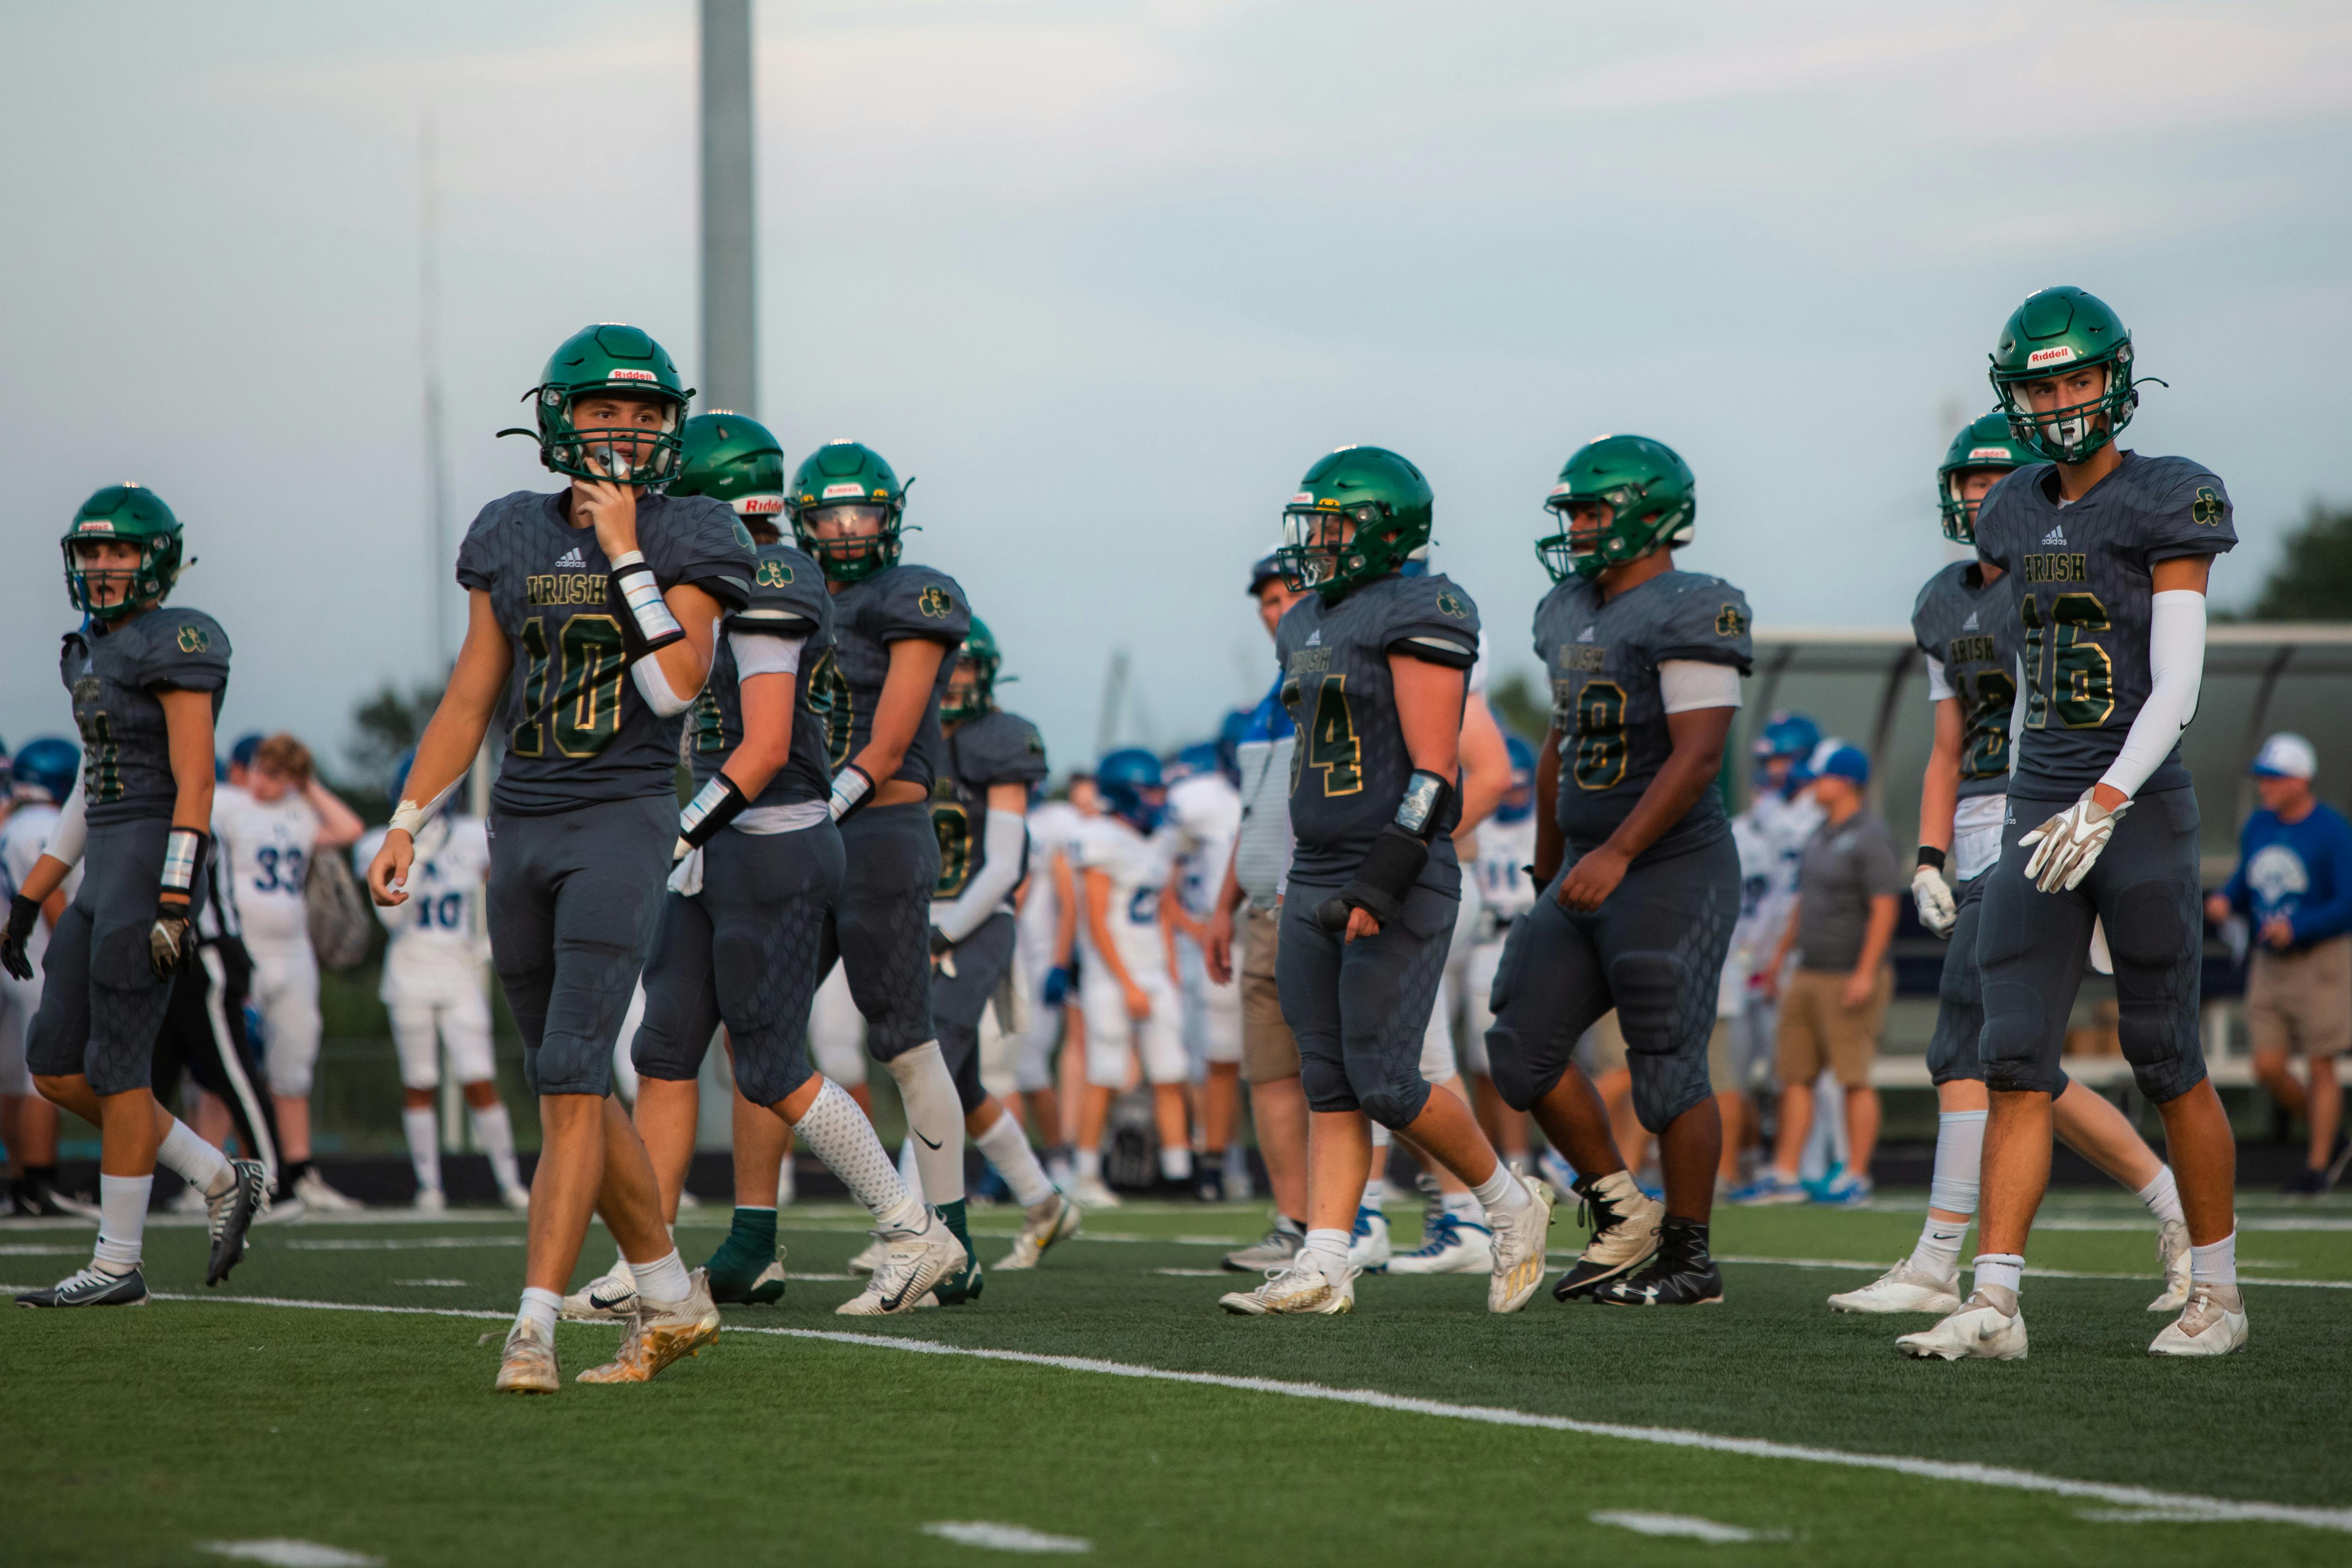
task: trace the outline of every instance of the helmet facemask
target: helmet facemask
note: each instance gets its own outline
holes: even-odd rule
[[[178,575],[181,549],[178,535],[116,538],[113,534],[93,530],[70,535],[61,543],[69,600],[76,610],[104,623],[117,621],[158,603],[168,594]],[[98,565],[85,559],[76,547],[104,541],[135,546],[138,552],[135,563]],[[119,583],[123,591],[119,598],[100,592]]]
[[[1556,486],[1545,507],[1557,518],[1559,531],[1536,542],[1538,555],[1555,583],[1566,580],[1570,574],[1590,580],[1611,568],[1630,563],[1661,548],[1674,548],[1688,542],[1693,533],[1693,508],[1686,506],[1664,509],[1650,506],[1643,486],[1622,485],[1600,492],[1580,493],[1565,483]],[[1571,517],[1575,507],[1587,505],[1605,508],[1607,515],[1598,525],[1580,528]]]
[[[949,684],[942,696],[939,717],[945,723],[959,724],[976,719],[994,710],[993,689],[1000,660],[996,657],[959,652]]]
[[[1983,497],[1969,498],[1963,493],[1968,481],[1977,475],[1992,475],[1996,477],[2012,470],[1988,466],[1947,469],[1942,476],[1939,508],[1944,537],[1952,543],[1971,546],[1976,542],[1974,526]]]
[[[1276,551],[1276,560],[1287,586],[1296,593],[1313,590],[1328,599],[1339,597],[1351,585],[1395,571],[1413,547],[1402,547],[1389,506],[1372,501],[1351,507],[1313,504],[1296,498],[1284,514],[1284,545]]]
[[[861,500],[789,507],[797,547],[815,560],[827,579],[843,582],[859,581],[898,564],[901,551],[902,505],[895,499],[886,502]]]
[[[660,486],[677,476],[683,459],[680,432],[685,405],[666,392],[601,382],[582,388],[564,388],[551,383],[534,390],[540,441],[546,467],[570,476],[648,486]],[[657,426],[614,425],[580,429],[574,413],[582,400],[614,397],[654,406],[660,415]]]
[[[2130,374],[2133,348],[2126,340],[2104,359],[2040,369],[2032,374],[2006,375],[1996,370],[1992,383],[2014,437],[2045,457],[2063,464],[2080,464],[2114,441],[2129,423],[2139,399]],[[2044,411],[2035,410],[2024,389],[2038,382],[2055,382],[2085,369],[2098,371],[2104,379],[2100,392],[2087,399]]]

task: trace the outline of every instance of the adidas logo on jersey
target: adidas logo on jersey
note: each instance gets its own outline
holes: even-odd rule
[[[1594,627],[1588,626],[1580,632],[1577,639],[1580,643],[1589,643],[1594,641]]]
[[[2067,542],[2063,530],[2063,525],[2055,526],[2043,537],[2042,543],[2046,546],[2064,547]]]
[[[1319,628],[1311,632],[1304,645],[1307,647],[1318,647],[1321,645]]]
[[[570,549],[554,563],[554,570],[574,569],[584,570],[584,562],[580,547],[574,546]]]
[[[1979,630],[1979,613],[1972,611],[1964,622],[1962,630],[1966,632],[1971,632]]]

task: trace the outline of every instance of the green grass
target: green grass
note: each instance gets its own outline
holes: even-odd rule
[[[196,1563],[202,1541],[290,1536],[408,1563],[562,1561],[628,1552],[814,1563],[959,1563],[988,1554],[920,1533],[927,1521],[987,1520],[1092,1541],[1098,1561],[1196,1564],[1269,1552],[1283,1563],[1543,1560],[1598,1550],[1620,1562],[1966,1563],[2009,1560],[2346,1562],[2352,1535],[2280,1522],[2104,1522],[2080,1517],[2116,1504],[1957,1481],[1029,1364],[740,1332],[647,1386],[492,1397],[499,1321],[170,1300],[142,1311],[1,1315],[13,1431],[0,1562]],[[1132,1207],[1103,1216],[1035,1274],[993,1276],[980,1303],[877,1322],[833,1316],[853,1283],[800,1280],[777,1309],[730,1310],[730,1327],[814,1330],[1360,1390],[1555,1416],[1988,1466],[2213,1498],[2352,1511],[2352,1291],[2248,1284],[2256,1336],[2248,1354],[2212,1364],[2152,1360],[2153,1232],[2129,1201],[2063,1196],[2045,1218],[2131,1228],[2039,1231],[2033,1264],[2133,1280],[2028,1280],[2033,1356],[2022,1364],[1914,1364],[1891,1353],[1892,1336],[1921,1321],[1831,1315],[1821,1299],[1867,1272],[1751,1262],[1729,1265],[1724,1308],[1667,1314],[1538,1303],[1513,1319],[1486,1315],[1480,1278],[1365,1280],[1351,1318],[1242,1321],[1214,1310],[1224,1281],[1159,1272],[1213,1267],[1218,1249],[1192,1239],[1254,1235],[1255,1208]],[[250,1297],[508,1312],[520,1282],[520,1225],[467,1215],[433,1221],[268,1228],[227,1289]],[[1876,1212],[1726,1211],[1717,1248],[1731,1257],[1892,1260],[1916,1232],[1916,1210],[1892,1194]],[[2248,1278],[2352,1280],[2352,1206],[2250,1202],[2239,1248]],[[835,1273],[864,1238],[850,1211],[810,1205],[783,1216],[792,1269]],[[0,1279],[43,1281],[79,1265],[87,1232],[0,1225]],[[1786,1537],[1727,1548],[1594,1524],[1608,1510],[1686,1515]],[[201,1296],[202,1233],[176,1226],[150,1232],[155,1289]],[[602,1360],[614,1330],[566,1324],[558,1340],[568,1373]],[[717,1242],[725,1212],[700,1210],[680,1230],[690,1259]],[[2281,1217],[2347,1228],[2253,1229]],[[582,1278],[611,1256],[599,1232]]]

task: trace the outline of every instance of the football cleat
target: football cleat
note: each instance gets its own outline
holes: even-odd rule
[[[839,1315],[892,1315],[915,1310],[940,1282],[966,1270],[970,1256],[936,1211],[926,1207],[921,1228],[884,1231],[878,1236],[885,1248],[883,1259],[874,1269],[864,1291],[835,1310]]]
[[[503,1206],[510,1211],[518,1213],[527,1213],[530,1206],[530,1193],[527,1187],[517,1186],[501,1189],[499,1197]]]
[[[143,1306],[151,1300],[142,1269],[137,1268],[120,1275],[100,1270],[93,1264],[51,1287],[20,1293],[15,1301],[21,1307],[40,1309],[82,1307]]]
[[[772,1259],[749,1279],[712,1280],[709,1289],[713,1301],[724,1304],[751,1305],[773,1305],[785,1294],[787,1275],[781,1259]]]
[[[1955,1311],[1927,1329],[1898,1337],[1895,1344],[1903,1354],[1915,1358],[1953,1361],[1962,1359],[2021,1360],[2028,1356],[2028,1334],[2016,1294],[2000,1286],[1980,1286]]]
[[[2240,1290],[2235,1285],[2193,1283],[2179,1321],[2166,1326],[2149,1345],[2149,1354],[2168,1356],[2219,1356],[2243,1349],[2250,1338],[2249,1321]]]
[[[51,1187],[46,1190],[47,1208],[37,1211],[53,1215],[67,1215],[98,1222],[103,1219],[102,1210],[97,1201],[86,1192],[69,1192]]]
[[[1734,1190],[1729,1196],[1729,1201],[1739,1206],[1794,1205],[1810,1201],[1811,1197],[1801,1182],[1789,1180],[1780,1176],[1777,1171],[1768,1168],[1750,1182]]]
[[[564,1321],[585,1322],[613,1322],[629,1317],[635,1309],[636,1292],[633,1273],[625,1260],[616,1260],[611,1271],[592,1281],[583,1291],[562,1298],[559,1315]]]
[[[1350,1266],[1363,1273],[1385,1272],[1392,1256],[1388,1219],[1379,1209],[1360,1206],[1356,1214],[1348,1258]]]
[[[1223,1153],[1213,1155],[1196,1155],[1194,1171],[1191,1180],[1192,1197],[1197,1201],[1204,1203],[1222,1203],[1225,1201],[1225,1176]]]
[[[690,1291],[681,1301],[657,1301],[639,1294],[625,1338],[612,1362],[580,1373],[574,1381],[588,1384],[645,1383],[678,1359],[694,1355],[719,1337],[721,1318],[710,1292],[707,1271],[697,1268],[690,1276]]]
[[[551,1395],[560,1390],[560,1369],[551,1333],[531,1322],[517,1321],[504,1342],[501,1363],[493,1389],[498,1392]]]
[[[1956,1312],[1960,1306],[1957,1274],[1947,1280],[1920,1270],[1906,1257],[1873,1282],[1856,1290],[1830,1295],[1826,1301],[1833,1312],[1864,1313],[1927,1312],[1941,1316]]]
[[[1822,1206],[1840,1207],[1863,1207],[1869,1203],[1874,1194],[1874,1186],[1870,1178],[1842,1169],[1811,1194],[1811,1201]]]
[[[1487,1220],[1491,1234],[1492,1259],[1488,1303],[1490,1312],[1509,1313],[1523,1309],[1541,1282],[1553,1203],[1551,1189],[1538,1178],[1515,1173],[1513,1176],[1532,1204],[1515,1212],[1488,1209]]]
[[[1563,1203],[1575,1200],[1578,1174],[1571,1166],[1554,1150],[1547,1146],[1537,1157],[1538,1171],[1548,1185],[1553,1188],[1557,1202]]]
[[[365,1206],[332,1187],[315,1166],[305,1172],[293,1187],[293,1196],[303,1203],[308,1212],[312,1214],[360,1212]]]
[[[206,1199],[210,1246],[205,1281],[208,1288],[223,1281],[244,1256],[247,1231],[268,1207],[269,1187],[266,1167],[257,1160],[234,1159],[230,1162],[234,1179],[230,1189],[216,1198]]]
[[[446,1193],[438,1188],[420,1188],[412,1198],[412,1207],[414,1211],[422,1214],[444,1214],[448,1207]]]
[[[208,1201],[205,1193],[194,1184],[184,1184],[180,1191],[164,1206],[166,1212],[183,1216],[193,1216],[207,1213]]]
[[[1574,1190],[1580,1201],[1579,1222],[1591,1231],[1585,1247],[1553,1288],[1555,1299],[1564,1301],[1590,1294],[1595,1286],[1645,1264],[1659,1250],[1664,1204],[1643,1194],[1629,1173],[1622,1170],[1598,1178],[1579,1178]]]
[[[2166,1283],[2166,1290],[2148,1304],[2147,1311],[2154,1312],[2178,1312],[2187,1305],[2191,1290],[2190,1243],[2185,1221],[2175,1220],[2163,1222],[2159,1233],[2159,1260]]]
[[[882,1231],[876,1231],[870,1243],[851,1258],[845,1266],[849,1272],[870,1275],[888,1253],[889,1242]]]
[[[1429,1226],[1423,1245],[1412,1251],[1392,1256],[1386,1271],[1392,1274],[1491,1273],[1493,1266],[1492,1234],[1486,1226],[1463,1219],[1443,1209]]]
[[[1220,1307],[1235,1315],[1314,1314],[1324,1315],[1350,1313],[1354,1300],[1354,1281],[1360,1271],[1351,1264],[1345,1268],[1340,1282],[1333,1284],[1315,1261],[1301,1256],[1279,1270],[1269,1270],[1266,1281],[1253,1291],[1228,1292],[1220,1298]]]
[[[1098,1177],[1080,1175],[1067,1190],[1073,1200],[1085,1209],[1120,1207],[1122,1200]]]
[[[1591,1291],[1590,1299],[1601,1304],[1642,1307],[1719,1304],[1723,1299],[1722,1278],[1707,1249],[1704,1228],[1682,1221],[1666,1221],[1661,1244],[1652,1261],[1639,1270],[1604,1281]]]
[[[1259,1273],[1285,1269],[1304,1247],[1304,1231],[1286,1218],[1277,1217],[1276,1223],[1257,1243],[1223,1255],[1220,1266],[1226,1270],[1244,1273]]]
[[[1058,1192],[1024,1210],[1024,1224],[1010,1252],[998,1263],[999,1270],[1022,1270],[1035,1269],[1045,1252],[1058,1242],[1079,1234],[1083,1222],[1083,1211]]]

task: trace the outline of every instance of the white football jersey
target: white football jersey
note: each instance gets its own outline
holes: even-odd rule
[[[1182,906],[1195,917],[1204,919],[1212,914],[1242,822],[1241,795],[1221,772],[1205,772],[1181,779],[1167,789],[1166,821],[1174,829],[1182,865],[1179,886]]]
[[[1491,817],[1477,828],[1478,852],[1474,868],[1481,906],[1494,914],[1498,926],[1505,925],[1533,904],[1537,891],[1525,869],[1534,857],[1537,821],[1533,812],[1515,823]]]
[[[1145,965],[1165,970],[1165,952],[1158,923],[1160,900],[1169,881],[1177,850],[1177,832],[1165,823],[1147,839],[1122,819],[1106,815],[1087,821],[1075,860],[1078,868],[1107,873],[1111,885],[1106,919],[1121,957],[1131,972]],[[1090,923],[1081,918],[1078,928],[1093,954]]]
[[[58,806],[36,801],[17,805],[0,827],[0,898],[13,898],[41,857],[48,837],[60,815]],[[45,919],[37,919],[27,945],[27,954],[37,970],[48,941],[49,925]],[[61,886],[69,904],[79,890],[84,866],[78,862]]]
[[[409,900],[396,906],[376,906],[375,912],[387,929],[394,949],[461,954],[470,962],[476,955],[480,929],[478,914],[488,869],[489,851],[486,825],[481,819],[462,815],[442,815],[428,822],[419,834],[405,887]],[[362,879],[383,845],[386,829],[373,829],[353,848],[353,860]]]
[[[274,803],[264,804],[244,790],[225,787],[215,791],[212,828],[228,872],[239,921],[249,946],[308,945],[309,935],[304,890],[310,859],[321,827],[317,813],[299,793],[289,791]]]
[[[1021,924],[1047,933],[1053,930],[1057,915],[1056,894],[1049,869],[1052,856],[1058,852],[1068,855],[1074,874],[1076,869],[1076,841],[1087,818],[1066,800],[1045,800],[1030,811],[1027,817],[1029,841],[1028,865],[1032,884],[1021,905]]]

